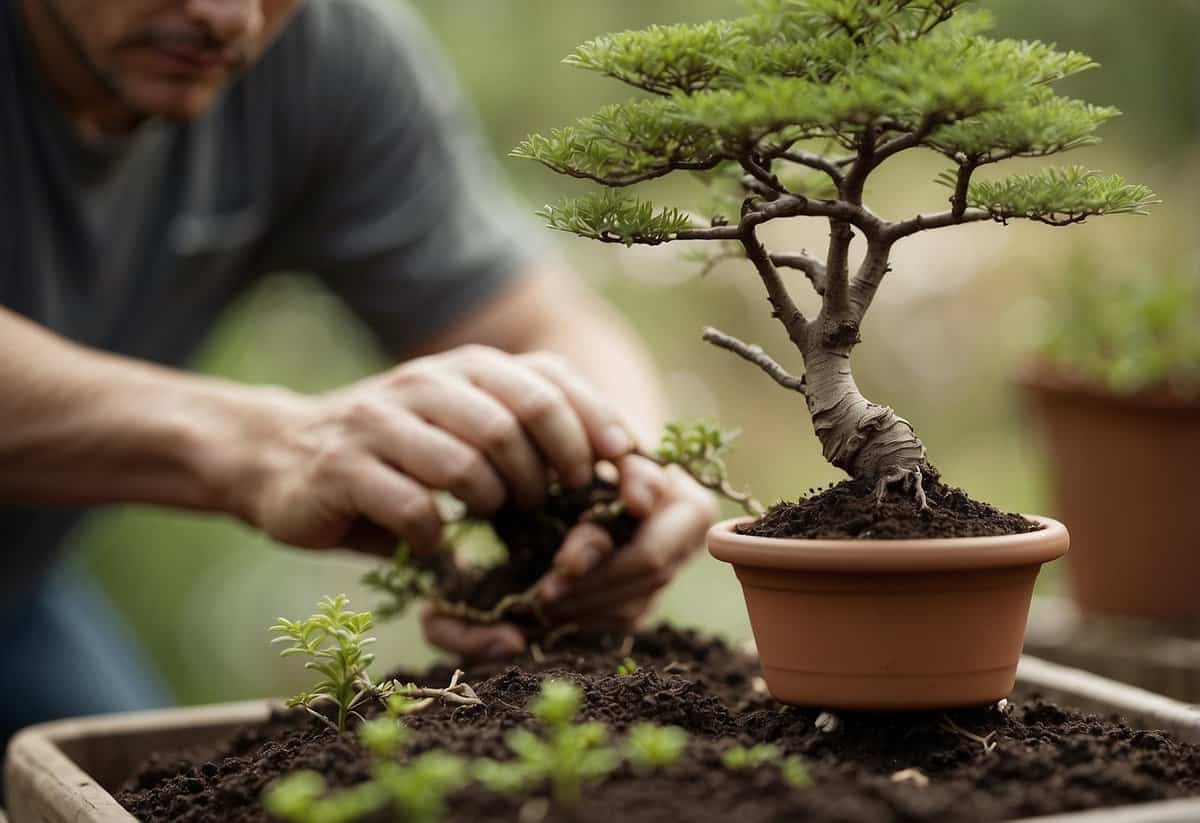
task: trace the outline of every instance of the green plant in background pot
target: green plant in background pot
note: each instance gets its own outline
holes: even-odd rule
[[[709,328],[703,338],[757,366],[793,397],[802,398],[826,459],[852,479],[798,504],[777,506],[753,523],[735,520],[715,527],[708,542],[714,555],[734,564],[744,590],[769,689],[779,699],[831,707],[890,708],[961,705],[999,699],[1013,684],[1034,577],[1041,563],[1065,553],[1068,538],[1061,523],[1003,515],[942,484],[914,427],[889,407],[868,400],[855,383],[850,361],[877,290],[889,275],[894,247],[912,235],[975,222],[1026,219],[1061,227],[1106,214],[1140,214],[1157,201],[1149,189],[1075,165],[996,179],[989,168],[1006,159],[1053,155],[1095,142],[1094,130],[1118,112],[1056,94],[1052,83],[1096,66],[1088,56],[1039,43],[989,38],[987,15],[968,10],[969,0],[752,0],[744,18],[691,25],[657,26],[600,37],[579,47],[565,62],[634,86],[640,96],[519,144],[513,155],[604,187],[602,191],[551,205],[540,212],[550,227],[594,240],[630,246],[685,242],[712,250],[710,258],[744,257],[765,290],[771,311],[805,366],[803,376],[793,374],[758,346]],[[900,155],[918,149],[935,152],[951,164],[937,179],[951,192],[947,209],[893,219],[873,211],[864,196],[875,173]],[[625,188],[682,171],[708,183],[707,220],[625,193]],[[826,253],[778,249],[766,226],[806,219],[828,226]],[[815,292],[815,313],[795,297],[800,283]]]
[[[1200,619],[1200,524],[1193,515],[1197,494],[1195,461],[1200,452],[1200,268],[1195,260],[1173,262],[1171,267],[1116,271],[1090,255],[1078,255],[1050,299],[1047,333],[1036,358],[1020,377],[1046,435],[1056,509],[1071,524],[1078,548],[1069,565],[1074,598],[1086,612],[1173,620]]]

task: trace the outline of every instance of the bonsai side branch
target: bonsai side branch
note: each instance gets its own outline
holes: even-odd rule
[[[731,352],[756,365],[781,386],[787,389],[798,392],[803,395],[806,391],[804,379],[790,374],[758,345],[748,343],[708,326],[703,333],[703,340]]]

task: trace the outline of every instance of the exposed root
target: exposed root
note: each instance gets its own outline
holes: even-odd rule
[[[875,487],[876,506],[881,505],[891,484],[902,483],[905,491],[914,495],[921,511],[926,511],[929,507],[927,498],[923,485],[923,473],[919,467],[911,467],[895,466],[879,477]]]
[[[947,715],[943,715],[940,726],[945,730],[958,735],[981,745],[983,750],[984,754],[991,754],[996,748],[998,744],[992,740],[996,733],[995,731],[990,732],[984,736],[977,735],[963,728],[957,724]]]
[[[472,687],[461,679],[464,674],[463,670],[459,669],[454,672],[449,686],[440,689],[436,688],[419,687],[414,684],[401,685],[397,684],[395,693],[406,697],[425,698],[419,701],[421,705],[412,707],[411,711],[419,711],[431,705],[434,701],[438,700],[462,706],[476,706],[484,704]]]
[[[550,648],[563,638],[579,631],[579,626],[575,623],[565,623],[548,632],[542,640],[546,648]]]
[[[429,602],[436,613],[452,617],[469,622],[483,624],[494,624],[502,621],[512,613],[517,612],[532,614],[539,623],[545,625],[546,621],[538,595],[538,587],[536,584],[522,592],[506,595],[491,609],[483,610],[472,607],[463,602],[449,601],[440,596],[432,596]]]

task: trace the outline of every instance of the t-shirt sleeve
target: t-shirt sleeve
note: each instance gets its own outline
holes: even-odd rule
[[[400,354],[496,295],[542,249],[538,231],[507,193],[475,119],[427,28],[412,11],[391,0],[322,0],[315,11],[322,19],[308,21],[308,59],[315,50],[325,64],[313,66],[304,91],[311,142],[303,185],[290,203],[283,254],[291,265],[316,272],[370,325],[390,352]]]

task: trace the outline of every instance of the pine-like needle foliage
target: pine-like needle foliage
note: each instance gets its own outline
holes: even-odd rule
[[[988,15],[964,9],[971,0],[749,0],[745,17],[690,25],[669,25],[605,35],[582,45],[564,61],[569,65],[607,75],[641,91],[642,97],[604,109],[567,127],[527,138],[512,153],[562,173],[613,187],[628,186],[681,170],[718,178],[732,164],[757,180],[747,193],[807,196],[807,204],[846,201],[861,208],[862,185],[878,164],[901,151],[922,147],[938,152],[955,163],[946,179],[955,191],[951,216],[926,225],[904,225],[886,238],[893,241],[916,230],[976,220],[1026,218],[1058,225],[1104,214],[1141,213],[1156,200],[1148,188],[1126,184],[1120,177],[1067,169],[985,183],[970,183],[976,168],[1008,158],[1053,155],[1093,143],[1097,127],[1119,112],[1059,95],[1050,87],[1054,82],[1097,66],[1088,56],[1042,43],[987,37]],[[636,198],[603,193],[548,206],[541,214],[553,228],[608,242],[657,244],[677,239],[730,239],[728,233],[687,231],[696,228],[684,213]],[[787,188],[786,166],[803,166],[828,176],[839,191],[823,198]],[[816,216],[833,219],[829,209],[801,204],[778,216]]]

